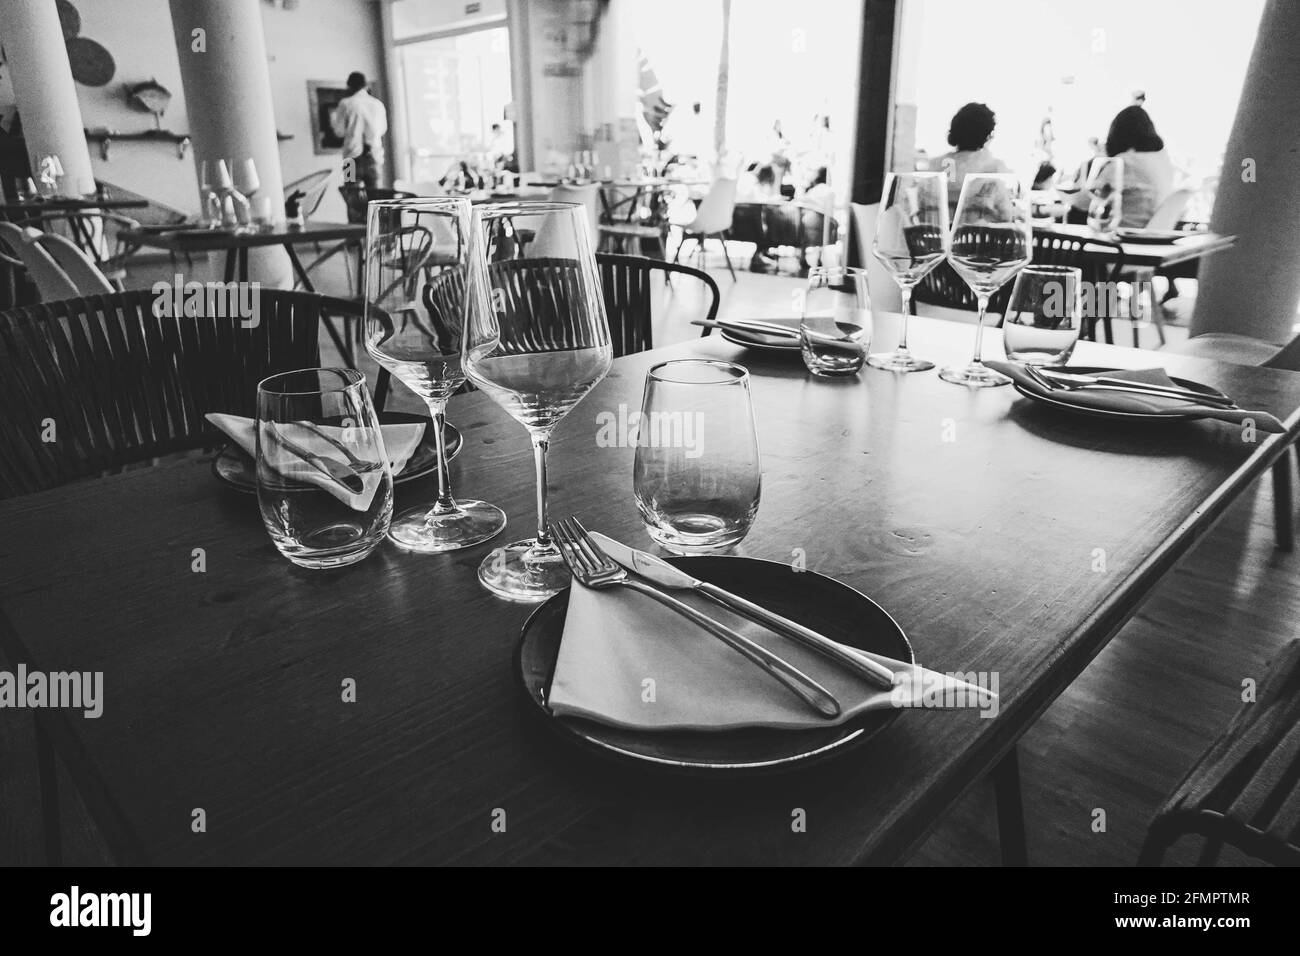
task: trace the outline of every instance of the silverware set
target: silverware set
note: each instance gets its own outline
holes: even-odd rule
[[[1027,375],[1048,391],[1076,391],[1083,390],[1125,393],[1180,400],[1215,408],[1234,409],[1240,407],[1228,397],[1213,393],[1196,391],[1179,387],[1145,383],[1102,375],[1072,373],[1025,364],[1024,368]]]

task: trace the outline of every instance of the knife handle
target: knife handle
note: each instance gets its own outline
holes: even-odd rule
[[[730,592],[706,582],[695,585],[695,590],[719,604],[773,629],[826,656],[832,658],[880,689],[888,690],[893,688],[895,679],[892,670],[868,658],[851,653],[842,646],[817,632]]]
[[[619,583],[652,597],[708,631],[755,664],[802,699],[823,717],[832,718],[840,716],[841,708],[835,697],[823,686],[781,658],[728,627],[651,585],[628,577]]]

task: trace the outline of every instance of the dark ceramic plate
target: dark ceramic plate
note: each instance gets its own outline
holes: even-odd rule
[[[800,343],[798,339],[790,339],[779,336],[767,335],[760,332],[749,332],[723,328],[720,332],[725,339],[736,344],[751,348],[782,352],[800,353]],[[759,321],[790,328],[798,334],[800,327],[800,319],[786,317],[784,318],[764,318]]]
[[[1048,398],[1025,389],[1019,383],[1013,382],[1013,387],[1022,395],[1036,402],[1064,409],[1077,414],[1113,419],[1154,422],[1185,421],[1198,417],[1177,412],[1144,413],[1105,409],[1077,404],[1069,400],[1069,392],[1063,391],[1057,393],[1060,397]],[[1225,398],[1223,393],[1208,385],[1171,376],[1171,381],[1177,386],[1205,394],[1210,397]],[[1122,369],[1078,366],[1058,366],[1055,370],[1067,373],[1090,375],[1112,374]]]
[[[845,751],[870,739],[898,716],[898,709],[864,713],[838,726],[793,731],[759,728],[720,732],[680,731],[638,731],[608,726],[583,718],[555,716],[546,705],[560,645],[569,594],[567,589],[542,604],[527,620],[515,654],[515,672],[536,714],[556,733],[571,743],[609,759],[679,773],[732,775],[790,770]],[[668,558],[690,574],[747,598],[842,643],[904,661],[914,662],[911,646],[898,624],[876,603],[853,588],[812,571],[797,571],[785,564],[748,558],[707,556]]]
[[[256,476],[255,463],[239,446],[232,443],[225,446],[213,461],[212,469],[217,478],[243,492],[256,493]],[[437,466],[436,442],[431,429],[427,427],[420,443],[400,473],[394,476],[395,485],[421,478],[434,472]],[[384,411],[379,416],[381,424],[430,423],[429,419],[419,415]],[[448,460],[455,458],[463,444],[463,437],[453,425],[445,424],[444,431]]]

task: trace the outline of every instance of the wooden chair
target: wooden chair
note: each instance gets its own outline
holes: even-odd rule
[[[975,295],[965,281],[957,274],[948,261],[944,260],[927,274],[913,290],[911,313],[916,314],[916,305],[923,304],[966,311],[977,311],[978,303]],[[1008,282],[990,298],[989,312],[1002,316],[1009,301],[1012,284]]]
[[[202,417],[209,411],[254,416],[257,382],[272,374],[319,364],[317,341],[320,322],[332,315],[355,315],[360,305],[308,293],[265,289],[259,295],[259,325],[245,329],[239,318],[208,316],[154,317],[155,294],[142,290],[55,301],[0,313],[0,438],[0,498],[34,492],[82,478],[113,472],[134,463],[182,450],[217,446],[225,439]]]
[[[1196,834],[1206,838],[1197,865],[1213,865],[1225,843],[1274,865],[1300,865],[1300,641],[1292,641],[1282,650],[1258,686],[1256,701],[1245,703],[1225,732],[1209,747],[1155,815],[1139,858],[1139,865],[1159,865],[1169,847],[1185,835]]]
[[[653,314],[652,303],[653,275],[661,271],[666,278],[679,274],[701,282],[709,292],[709,305],[704,319],[714,322],[720,305],[720,290],[713,278],[705,272],[683,265],[650,258],[602,253],[596,254],[615,357],[621,356],[653,348],[652,334]]]

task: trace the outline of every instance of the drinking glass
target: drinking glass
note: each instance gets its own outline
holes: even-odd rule
[[[990,296],[1029,263],[1032,253],[1032,232],[1023,188],[1014,174],[969,174],[965,179],[954,216],[948,261],[975,294],[978,304],[977,327],[973,360],[966,366],[951,366],[941,369],[939,375],[944,381],[976,387],[1009,385],[1009,378],[986,367],[981,361],[983,332]]]
[[[870,341],[872,322],[866,271],[858,268],[838,267],[817,267],[810,270],[808,284],[803,297],[800,321],[801,350],[805,365],[815,375],[832,377],[854,375],[863,367]]]
[[[1088,226],[1097,232],[1108,235],[1116,232],[1122,219],[1123,159],[1116,157],[1097,157],[1091,164],[1087,188],[1091,197],[1088,212]]]
[[[246,198],[250,198],[259,190],[261,185],[254,158],[246,158],[236,162],[232,160],[231,167],[233,174],[233,181],[235,186]]]
[[[477,544],[499,533],[507,521],[501,509],[479,500],[455,500],[451,492],[444,435],[446,402],[465,382],[461,348],[466,319],[470,248],[469,200],[443,197],[370,202],[367,213],[364,313],[366,350],[376,361],[423,400],[430,412],[437,450],[438,497],[434,504],[414,507],[395,515],[388,533],[393,542],[408,550],[430,553],[454,550]]]
[[[651,538],[665,549],[678,554],[710,553],[732,547],[747,535],[758,509],[761,489],[761,467],[746,368],[722,361],[688,359],[665,362],[654,366],[647,374],[638,430],[633,479],[635,502]]]
[[[1071,267],[1030,265],[1020,272],[1015,281],[1003,325],[1004,348],[1008,359],[1034,365],[1065,365],[1072,353],[1081,331],[1081,270]]]
[[[898,344],[894,351],[869,355],[867,361],[873,367],[906,373],[932,369],[935,363],[914,357],[907,345],[907,329],[913,288],[948,254],[949,233],[948,210],[948,180],[945,172],[917,172],[913,173],[888,173],[884,184],[872,252],[892,275],[901,292],[901,320]]]
[[[475,207],[471,266],[476,275],[463,347],[465,370],[470,379],[526,428],[533,444],[537,486],[538,527],[536,537],[512,543],[491,553],[479,568],[479,579],[487,589],[504,598],[521,601],[540,601],[566,587],[570,576],[547,529],[546,457],[552,431],[563,417],[608,373],[612,359],[612,347],[585,208],[573,203],[519,202]],[[521,252],[510,235],[517,229],[534,229],[535,239]]]
[[[340,567],[362,560],[382,541],[391,520],[393,497],[391,468],[363,374],[353,369],[307,369],[273,375],[260,382],[257,390],[256,465],[258,503],[266,529],[278,550],[295,565],[316,569]]]

